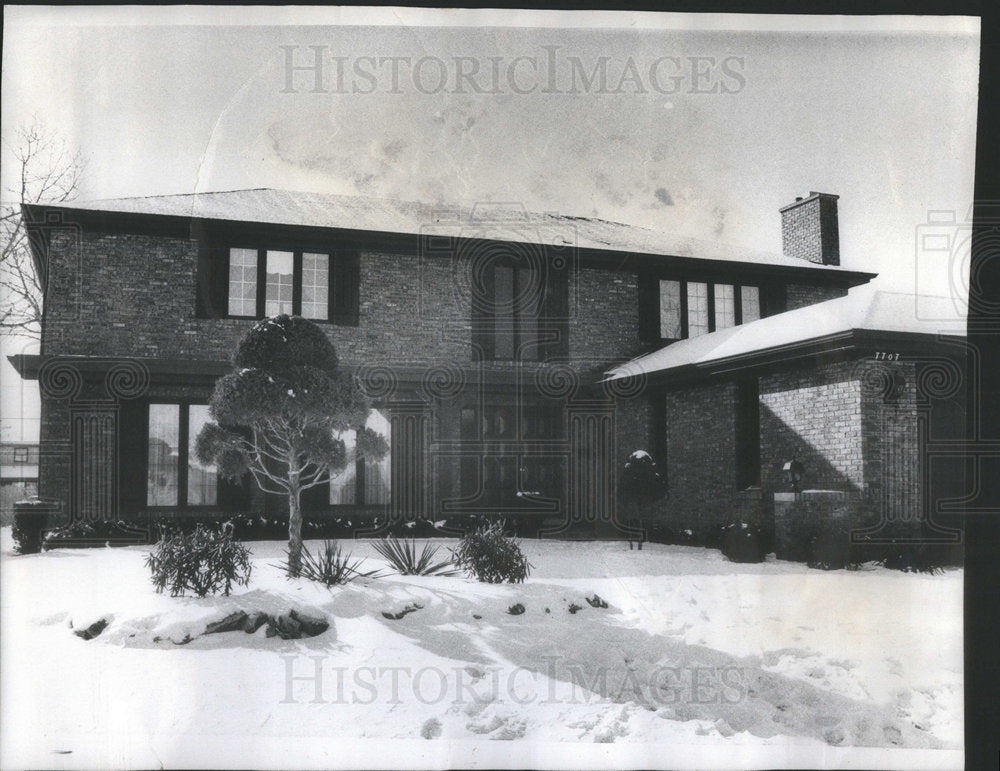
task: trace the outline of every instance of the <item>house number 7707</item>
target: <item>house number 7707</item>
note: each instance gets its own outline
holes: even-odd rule
[[[881,351],[875,351],[875,359],[878,360],[892,361],[896,361],[900,360],[900,353],[885,352]]]

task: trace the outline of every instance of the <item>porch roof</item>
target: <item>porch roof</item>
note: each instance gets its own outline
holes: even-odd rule
[[[815,352],[833,347],[845,348],[857,345],[860,341],[892,338],[909,339],[916,335],[929,339],[965,336],[965,312],[956,298],[886,291],[869,284],[852,288],[846,296],[811,305],[748,323],[676,342],[612,368],[605,373],[605,380],[618,380],[632,377],[696,371],[709,371],[791,353]]]

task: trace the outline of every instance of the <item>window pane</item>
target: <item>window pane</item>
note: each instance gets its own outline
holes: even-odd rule
[[[734,289],[733,285],[723,284],[715,284],[714,288],[715,310],[715,329],[718,330],[731,327],[735,325],[735,312]]]
[[[303,253],[302,298],[301,315],[306,318],[315,319],[328,319],[329,263],[329,255],[312,253]]]
[[[694,282],[687,282],[688,315],[688,337],[695,337],[708,332],[708,292],[706,283]]]
[[[494,358],[508,360],[514,357],[514,316],[513,312],[514,292],[514,272],[512,268],[498,265],[494,270]]]
[[[662,280],[659,282],[660,288],[660,337],[666,339],[681,339],[681,306],[680,281]]]
[[[267,253],[266,274],[265,315],[270,316],[292,313],[293,269],[293,253],[285,251],[269,251]]]
[[[228,314],[235,316],[256,316],[257,274],[257,251],[252,249],[232,248],[230,254]]]
[[[755,286],[741,286],[741,297],[742,323],[746,323],[760,319],[760,311],[759,288]]]
[[[337,474],[331,475],[330,484],[330,492],[329,503],[334,504],[356,504],[356,432],[351,430],[337,434],[338,438],[344,440],[347,460],[345,468]]]
[[[147,506],[176,506],[178,502],[179,404],[149,404],[147,499]]]
[[[540,354],[538,322],[539,312],[539,302],[541,295],[538,272],[524,267],[516,271],[518,358],[526,360],[537,360]]]
[[[379,461],[366,460],[365,471],[365,504],[388,504],[391,499],[391,451]],[[387,415],[381,411],[372,409],[369,414],[366,427],[382,435],[391,447],[391,425]]]
[[[217,504],[218,469],[214,464],[202,464],[198,459],[196,449],[198,435],[202,429],[211,420],[208,405],[190,405],[188,421],[188,457],[187,504],[194,506],[208,506]]]

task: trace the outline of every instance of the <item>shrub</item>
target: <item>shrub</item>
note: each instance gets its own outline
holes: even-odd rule
[[[321,583],[329,587],[345,584],[357,578],[371,578],[380,577],[377,570],[363,572],[358,569],[361,563],[360,559],[352,561],[350,553],[343,554],[339,545],[326,540],[322,551],[315,556],[303,545],[302,563],[300,573],[302,577]]]
[[[721,551],[730,561],[740,563],[758,563],[764,561],[766,553],[765,541],[761,528],[757,525],[740,522],[734,522],[722,527],[721,544]]]
[[[221,592],[229,594],[234,583],[244,586],[248,584],[252,567],[249,561],[250,551],[232,538],[232,527],[222,527],[217,530],[209,530],[199,525],[192,534],[176,532],[165,534],[158,543],[154,552],[147,555],[146,564],[152,572],[152,580],[158,593],[169,586],[172,597],[182,596],[188,589],[200,597]]]
[[[41,550],[42,538],[42,532],[47,522],[47,511],[22,510],[15,513],[13,518],[12,535],[18,553],[23,555],[37,553]]]
[[[440,548],[425,543],[418,557],[416,550],[416,544],[415,540],[401,541],[394,537],[389,537],[381,541],[375,542],[373,546],[379,554],[389,561],[396,570],[402,575],[436,575],[449,576],[456,575],[459,571],[453,568],[452,560],[448,558],[434,562],[434,558]]]
[[[467,533],[452,552],[454,564],[481,582],[492,583],[520,583],[526,579],[532,567],[516,542],[512,539],[504,536],[504,522],[498,521],[480,527],[472,533]]]
[[[850,517],[829,517],[820,524],[810,540],[808,567],[826,570],[833,570],[857,567],[857,560],[853,558],[851,543],[851,526]]]
[[[893,543],[884,547],[884,556],[877,562],[884,567],[905,572],[926,573],[931,574],[943,571],[943,567],[950,562],[948,549],[937,544],[921,543]]]
[[[642,509],[663,498],[667,492],[666,481],[652,457],[646,451],[638,450],[631,454],[625,464],[619,480],[619,487],[622,497],[626,504],[633,508],[635,515],[641,514]]]

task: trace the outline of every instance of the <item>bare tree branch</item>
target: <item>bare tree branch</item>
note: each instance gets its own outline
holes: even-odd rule
[[[76,197],[85,165],[79,151],[72,151],[65,142],[36,119],[29,125],[22,125],[15,131],[11,149],[19,168],[15,184],[3,191],[3,202],[0,206],[0,323],[0,334],[19,334],[39,340],[43,301],[42,283],[35,270],[20,207],[22,203],[63,203]]]

